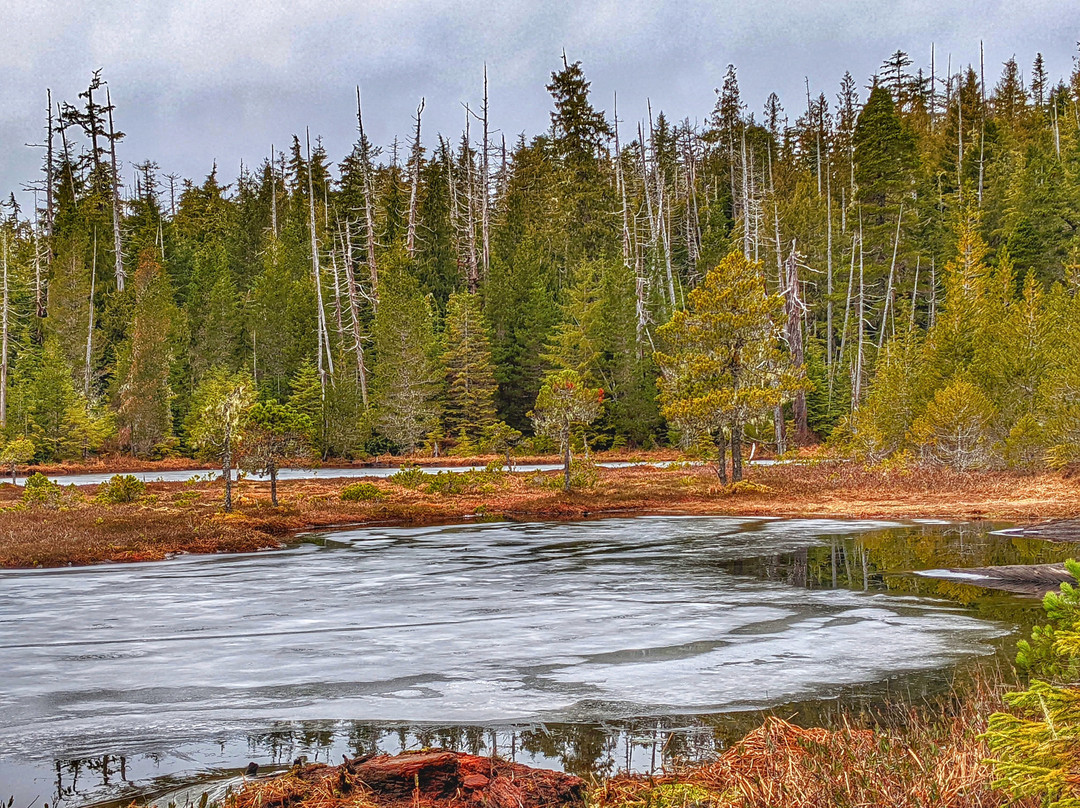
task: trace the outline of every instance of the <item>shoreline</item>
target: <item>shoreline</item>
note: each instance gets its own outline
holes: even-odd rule
[[[591,486],[567,493],[558,488],[561,471],[510,474],[477,472],[443,481],[434,475],[409,488],[388,477],[326,478],[278,481],[280,506],[270,506],[269,483],[246,480],[234,486],[236,506],[231,514],[222,512],[220,482],[147,483],[146,494],[136,503],[110,506],[93,501],[98,485],[77,485],[78,493],[58,509],[23,506],[16,486],[0,486],[0,568],[12,569],[159,560],[181,553],[246,552],[277,547],[298,533],[369,526],[406,526],[484,520],[536,521],[659,515],[869,519],[943,519],[951,521],[995,521],[1023,524],[1069,519],[1080,513],[1080,485],[1058,474],[1023,475],[1005,472],[961,474],[941,469],[873,470],[838,461],[819,461],[807,464],[754,467],[742,483],[721,487],[712,469],[700,466],[597,468]],[[340,495],[344,486],[365,483],[369,501],[345,502]]]

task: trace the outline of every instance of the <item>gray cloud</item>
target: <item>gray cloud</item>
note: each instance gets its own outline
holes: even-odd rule
[[[543,86],[565,47],[570,58],[583,60],[599,106],[610,112],[612,92],[619,91],[621,118],[631,122],[644,115],[647,97],[674,118],[703,119],[710,110],[726,64],[735,62],[749,110],[758,111],[769,92],[777,91],[793,117],[804,104],[803,76],[831,98],[845,69],[863,84],[890,52],[900,47],[928,66],[931,41],[937,44],[939,70],[978,60],[979,39],[985,40],[988,80],[996,79],[1002,62],[1014,53],[1025,68],[1041,50],[1054,77],[1070,73],[1078,33],[1073,9],[1058,0],[1027,0],[1024,4],[967,0],[832,0],[826,3],[803,0],[617,0],[485,3],[468,0],[252,0],[243,4],[209,0],[159,0],[155,2],[5,0],[0,17],[0,193],[15,190],[37,172],[41,153],[22,144],[41,139],[46,86],[55,97],[73,100],[99,66],[113,91],[118,124],[128,135],[120,151],[127,164],[152,157],[166,170],[201,178],[215,159],[228,179],[242,160],[251,164],[307,126],[324,137],[332,158],[344,155],[354,137],[353,86],[360,82],[365,95],[365,120],[374,139],[385,146],[395,134],[406,135],[418,97],[427,96],[426,131],[458,132],[465,121],[461,102],[478,103],[484,61],[490,66],[493,121],[509,138],[546,127],[550,100]]]

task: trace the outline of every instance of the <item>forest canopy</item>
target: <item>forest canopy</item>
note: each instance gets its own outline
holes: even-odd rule
[[[348,154],[332,156],[305,131],[227,184],[214,166],[199,180],[163,174],[156,161],[126,162],[122,115],[103,76],[96,72],[76,99],[43,105],[46,138],[41,175],[28,179],[36,209],[22,210],[12,193],[2,217],[3,264],[0,428],[4,445],[28,441],[41,462],[119,450],[146,457],[198,453],[200,392],[215,378],[243,376],[259,406],[283,406],[323,457],[354,457],[383,452],[504,450],[490,436],[523,433],[536,451],[560,448],[530,418],[542,390],[569,374],[602,395],[602,408],[578,432],[591,448],[643,447],[754,442],[779,450],[819,440],[869,461],[915,460],[961,468],[1064,466],[1080,459],[1080,355],[1071,345],[1080,323],[1080,67],[1062,79],[1048,76],[1039,55],[1028,72],[1013,58],[989,80],[981,64],[944,76],[896,51],[864,85],[846,73],[837,86],[785,109],[775,93],[756,111],[742,100],[735,66],[729,66],[704,123],[671,120],[662,111],[629,125],[594,96],[581,63],[564,60],[550,75],[551,127],[508,142],[491,121],[486,94],[465,132],[424,138],[422,102],[402,147],[382,148],[368,140],[357,95],[357,140]],[[690,321],[721,323],[715,343],[755,364],[753,393],[740,393],[731,419],[678,401],[677,389],[716,402],[669,345]],[[705,282],[720,267],[764,302],[755,306]]]

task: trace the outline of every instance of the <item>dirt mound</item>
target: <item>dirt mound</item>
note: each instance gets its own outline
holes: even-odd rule
[[[363,806],[390,808],[548,808],[584,805],[585,783],[580,778],[557,772],[532,768],[495,758],[482,757],[444,750],[428,750],[394,756],[380,755],[349,759],[337,767],[318,764],[299,766],[280,776],[264,782],[248,784],[235,798],[234,808],[348,808]]]

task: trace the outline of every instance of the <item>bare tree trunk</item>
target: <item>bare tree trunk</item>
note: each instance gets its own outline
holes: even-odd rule
[[[962,203],[963,141],[962,96],[958,85],[957,97],[958,105],[958,132],[957,136],[958,142],[958,153],[957,178],[958,184],[957,189],[958,199],[958,203]]]
[[[116,137],[113,122],[113,108],[109,89],[107,87],[107,104],[109,123],[109,135],[112,171],[112,199],[116,288],[118,292],[124,292],[126,275],[123,263],[121,232],[121,215],[120,208],[118,167],[116,153]]]
[[[826,312],[826,338],[827,350],[826,359],[831,392],[831,383],[834,361],[834,308],[833,295],[834,291],[833,260],[832,220],[831,209],[831,161],[828,162],[826,177],[827,247]]]
[[[406,237],[406,250],[409,257],[413,257],[415,253],[416,233],[418,206],[418,193],[421,164],[423,152],[421,140],[421,117],[426,103],[423,97],[417,108],[415,134],[410,156],[411,170],[411,184]]]
[[[269,472],[271,484],[271,496],[272,506],[276,507],[279,505],[277,493],[278,468],[275,462],[270,464]]]
[[[94,230],[93,243],[91,285],[88,306],[88,325],[84,373],[84,395],[89,402],[92,377],[92,353],[95,312],[96,265],[97,259],[97,231],[96,226]]]
[[[636,323],[636,340],[639,358],[642,353],[647,331],[647,314],[644,297],[644,280],[636,266],[636,262],[632,262],[633,244],[629,221],[629,207],[627,202],[626,183],[622,168],[621,149],[616,93],[614,100],[614,112],[615,162],[616,181],[621,200],[622,236],[622,250],[624,266],[628,272],[635,275]]]
[[[936,115],[936,63],[935,59],[936,55],[935,43],[931,43],[931,86],[929,114],[931,132],[935,131]]]
[[[656,221],[654,214],[651,185],[649,178],[650,171],[647,160],[645,140],[642,126],[639,122],[639,142],[641,146],[641,159],[643,190],[646,202],[646,213],[649,223],[650,237],[647,247],[650,265],[649,272],[653,275],[655,251],[658,240]],[[670,305],[674,307],[674,301],[670,300]]]
[[[785,298],[785,305],[787,317],[786,334],[792,363],[800,367],[805,361],[802,328],[804,306],[800,298],[796,247],[794,240],[787,263]],[[801,389],[796,392],[793,403],[793,416],[795,424],[795,445],[807,445],[810,437],[808,424],[805,391]]]
[[[916,307],[921,257],[921,255],[917,257],[917,263],[913,286],[910,317],[909,330],[913,330],[915,325],[916,315]]]
[[[370,276],[370,285],[373,310],[377,310],[378,300],[378,274],[375,247],[375,221],[373,203],[373,193],[370,172],[370,158],[367,151],[365,134],[363,128],[360,89],[357,85],[357,111],[358,129],[362,146],[362,172],[365,213],[366,239],[367,262]]]
[[[980,109],[980,146],[979,167],[978,188],[977,197],[978,207],[981,208],[983,199],[984,169],[985,143],[985,81],[983,41],[980,39],[980,96],[981,100]]]
[[[489,187],[490,177],[489,154],[489,104],[487,67],[485,62],[484,69],[484,93],[482,110],[483,114],[483,143],[481,155],[482,172],[481,191],[481,230],[482,248],[481,253],[483,278],[488,278],[490,263],[489,211]]]
[[[721,484],[726,485],[728,481],[726,453],[727,439],[722,428],[717,431],[714,441],[717,451],[717,460],[716,473]]]
[[[847,284],[845,311],[838,356],[842,363],[844,360],[852,299],[852,293],[854,281],[854,274],[857,236],[853,233],[851,249],[851,259]]]
[[[901,202],[898,217],[897,228],[894,241],[894,248],[887,283],[887,287],[877,348],[880,351],[884,343],[887,320],[890,310],[891,302],[893,295],[894,278],[903,211],[903,203]]]
[[[931,256],[931,294],[929,306],[929,326],[932,328],[936,321],[936,295],[937,294],[935,256]]]
[[[41,247],[39,239],[39,231],[37,222],[35,220],[33,229],[34,270],[35,280],[34,278],[35,311],[37,318],[41,319],[45,317],[47,313],[45,304],[41,262]]]
[[[860,208],[859,235],[859,284],[857,333],[858,337],[852,407],[857,408],[861,397],[863,370],[864,347],[865,309],[864,257],[862,231],[863,231],[861,210]]]
[[[278,235],[277,201],[277,183],[275,163],[275,149],[273,143],[271,149],[270,162],[271,200],[272,232],[275,239]]]
[[[743,245],[744,257],[749,261],[751,257],[750,210],[748,181],[747,170],[747,154],[745,132],[744,128],[741,142],[742,174],[742,197],[743,219]]]
[[[332,263],[333,283],[334,307],[334,313],[339,342],[340,343],[344,335],[344,331],[340,282],[340,272],[337,263],[337,255],[336,250],[330,249],[330,255]],[[334,242],[331,237],[331,244]]]
[[[564,474],[564,491],[569,492],[571,489],[571,452],[570,448],[571,430],[567,425],[563,437],[563,452]]]
[[[732,474],[732,482],[736,483],[742,480],[743,476],[742,453],[742,447],[743,427],[741,422],[737,420],[733,424],[731,430]]]
[[[231,420],[227,419],[225,425],[225,432],[222,457],[222,470],[225,484],[224,503],[224,509],[227,513],[232,511],[232,448],[231,444],[232,434]]]
[[[0,427],[7,427],[7,398],[9,363],[9,312],[10,308],[9,293],[9,277],[8,240],[6,230],[3,236],[3,287],[2,312],[0,312]],[[12,474],[14,480],[14,470]]]
[[[476,216],[474,195],[475,189],[474,167],[471,149],[471,111],[466,104],[466,123],[462,153],[462,159],[465,164],[466,214],[465,220],[466,234],[466,268],[469,292],[475,293],[479,286],[479,268],[476,244]]]
[[[54,175],[53,120],[51,94],[51,89],[47,89],[47,135],[46,146],[47,150],[46,171],[46,225],[49,242],[47,254],[47,261],[51,266],[52,254],[52,239],[54,231],[55,212],[54,201]]]
[[[325,400],[326,374],[328,368],[331,376],[334,372],[332,355],[330,348],[322,290],[313,192],[312,163],[309,130],[306,134],[307,154],[307,174],[309,197],[309,215],[310,243],[312,255],[312,266],[317,296],[317,321],[319,345],[318,352],[318,370],[320,378],[322,396]]]
[[[664,255],[667,286],[671,309],[674,310],[677,306],[673,276],[672,262],[668,226],[668,220],[665,201],[665,190],[666,182],[660,165],[655,140],[655,131],[650,101],[648,108],[650,127],[650,147],[653,157],[653,172],[657,195],[657,229],[660,235]]]
[[[350,314],[350,321],[353,340],[353,349],[356,356],[357,366],[357,373],[361,388],[362,401],[365,411],[369,409],[366,373],[365,354],[363,346],[360,326],[359,307],[351,247],[351,234],[349,228],[348,220],[346,220],[343,237],[343,252],[344,256],[346,289]]]

